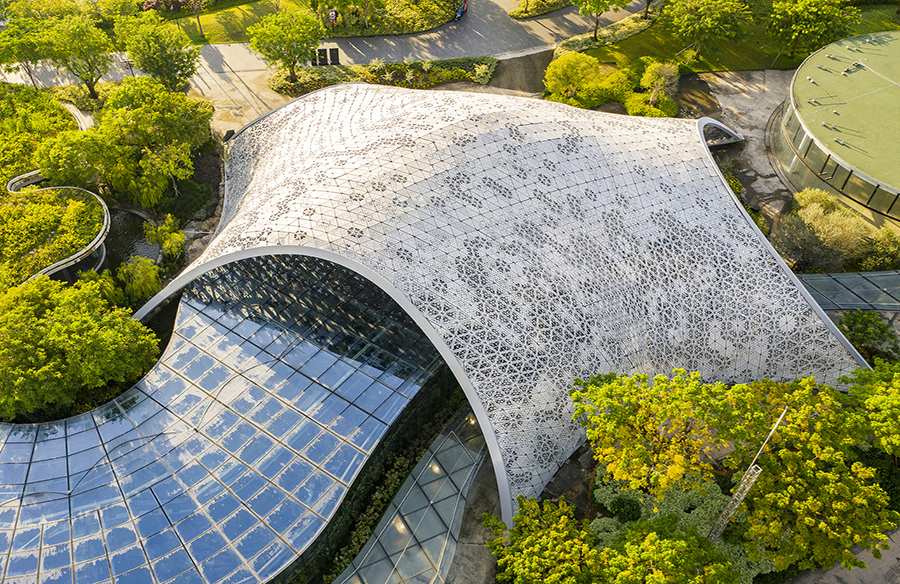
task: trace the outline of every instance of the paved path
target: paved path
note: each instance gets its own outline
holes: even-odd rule
[[[367,63],[376,58],[389,62],[398,62],[411,55],[418,60],[468,56],[525,54],[552,47],[562,40],[591,30],[590,22],[571,7],[534,19],[514,20],[507,13],[518,6],[518,0],[471,0],[467,14],[457,23],[449,23],[429,32],[387,37],[362,37],[327,40],[322,44],[326,48],[340,48],[342,64]],[[200,71],[192,78],[190,94],[210,100],[217,109],[213,122],[213,132],[220,137],[228,129],[237,129],[261,115],[286,102],[288,98],[271,91],[267,84],[272,70],[245,44],[204,45],[201,55]],[[35,70],[39,85],[46,86],[77,83],[76,79],[48,65],[42,65]],[[102,80],[107,81],[119,80],[134,73],[126,64],[122,55],[117,53],[115,66]],[[624,11],[605,13],[601,27],[642,9],[642,0],[633,0]],[[2,74],[0,78],[13,82],[28,83],[20,74]]]

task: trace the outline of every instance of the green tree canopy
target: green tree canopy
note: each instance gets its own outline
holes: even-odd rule
[[[68,189],[62,190],[26,190],[6,194],[0,198],[0,293],[23,282],[41,270],[83,249],[99,234],[102,225],[103,211],[101,206],[93,196]]]
[[[97,126],[85,132],[64,133],[43,143],[36,156],[38,166],[47,178],[62,184],[88,185],[96,183],[111,191],[116,196],[123,197],[145,207],[154,207],[165,193],[168,184],[189,177],[193,171],[192,153],[209,139],[209,124],[212,114],[212,107],[204,102],[188,98],[184,94],[168,91],[156,80],[146,77],[128,78],[109,96]]]
[[[168,91],[177,91],[183,88],[198,69],[201,49],[191,45],[189,40],[183,32],[170,26],[166,26],[165,22],[156,11],[151,10],[134,17],[118,19],[116,23],[116,36],[124,39],[127,53],[137,67],[160,82]]]
[[[309,60],[312,51],[327,34],[316,16],[304,11],[283,12],[269,14],[259,22],[247,29],[251,48],[259,53],[268,64],[277,64],[288,70],[291,82],[296,82],[296,68]]]
[[[586,54],[575,52],[569,52],[552,61],[546,69],[544,82],[547,90],[552,94],[569,98],[573,98],[579,95],[586,87],[599,82],[600,78],[599,62],[594,58]]]
[[[542,503],[519,496],[517,500],[519,506],[512,529],[505,533],[506,527],[498,518],[485,514],[484,523],[496,538],[486,544],[498,561],[499,572],[496,581],[514,584],[591,584],[598,581],[600,553],[594,547],[596,539],[586,522],[575,520],[573,514],[574,508],[561,498],[558,504],[548,501]]]
[[[726,458],[725,464],[740,473],[746,469],[766,435],[787,405],[788,411],[757,463],[763,470],[744,502],[748,519],[747,538],[765,547],[778,570],[795,563],[802,569],[827,568],[838,562],[849,568],[866,566],[849,548],[856,546],[872,551],[877,558],[887,537],[882,533],[896,526],[900,515],[888,509],[888,496],[874,479],[875,470],[857,461],[857,448],[868,441],[868,423],[864,414],[846,407],[846,398],[835,389],[817,384],[811,378],[785,383],[767,381],[734,385],[720,398],[723,406],[717,423],[721,434],[732,441],[736,450]]]
[[[99,282],[78,282],[71,286],[40,276],[22,285],[11,289],[0,297],[0,418],[10,420],[41,411],[63,413],[74,404],[91,400],[92,394],[110,382],[128,383],[136,379],[153,363],[158,352],[157,339],[151,331],[132,318],[127,310],[110,309],[102,297]]]
[[[179,229],[179,222],[175,216],[168,214],[162,225],[157,226],[145,221],[143,227],[145,238],[151,243],[158,243],[162,249],[163,253],[168,257],[175,258],[180,255],[183,251],[186,240],[185,233]]]
[[[787,1],[777,1],[772,4],[772,12],[767,27],[772,34],[787,45],[789,56],[798,48],[813,51],[849,35],[853,26],[859,22],[859,9],[840,0],[791,0]]]
[[[747,6],[738,0],[670,0],[665,6],[664,15],[672,24],[679,37],[695,45],[694,50],[698,55],[706,43],[713,40],[734,38],[740,30],[741,26],[751,19],[751,13]]]
[[[593,30],[594,40],[597,41],[599,26],[603,13],[611,10],[617,12],[628,4],[628,0],[573,0],[573,4],[579,8],[579,13],[583,16],[590,19],[593,24]]]
[[[51,55],[51,47],[48,42],[46,31],[47,27],[47,21],[39,18],[15,17],[8,21],[0,32],[0,62],[5,73],[15,73],[20,70],[24,71],[34,87],[38,87],[35,76],[35,68],[38,63]]]
[[[659,98],[660,94],[664,95],[668,94],[677,83],[679,75],[678,71],[678,67],[675,63],[665,62],[653,62],[646,66],[640,82],[641,86],[651,92],[649,103],[650,107],[655,107]]]
[[[138,306],[161,290],[161,284],[159,267],[150,259],[142,256],[131,256],[129,260],[119,266],[116,273],[117,280],[122,281],[126,300],[132,306]]]
[[[772,245],[794,270],[801,273],[838,272],[853,268],[865,262],[872,267],[876,265],[870,257],[876,241],[881,249],[890,247],[896,239],[876,230],[861,215],[839,203],[834,197],[819,189],[804,189],[794,195],[795,206],[790,215],[782,217],[771,236]]]
[[[638,375],[632,377],[598,376],[587,382],[577,382],[572,394],[577,418],[585,425],[597,459],[606,466],[611,477],[655,494],[688,472],[710,475],[713,461],[704,455],[709,448],[729,443],[734,449],[723,462],[739,474],[745,470],[786,405],[787,413],[757,462],[764,470],[744,501],[748,527],[746,533],[751,558],[761,550],[779,570],[795,563],[802,568],[828,567],[839,561],[849,568],[863,564],[849,549],[855,545],[876,553],[885,540],[883,533],[896,525],[900,515],[888,509],[888,496],[874,479],[875,470],[858,461],[858,447],[866,445],[871,429],[863,411],[847,407],[847,400],[837,391],[808,379],[785,383],[766,381],[733,385],[702,383],[698,375],[676,370],[672,378],[657,376],[650,385],[646,376]]]
[[[725,445],[714,433],[709,412],[714,400],[723,390],[721,384],[704,384],[698,374],[677,369],[672,377],[660,375],[651,380],[647,375],[618,376],[614,374],[595,376],[586,381],[576,380],[570,394],[575,406],[575,417],[585,428],[596,458],[614,480],[628,481],[632,488],[641,488],[651,492],[660,492],[691,473],[708,476],[712,473],[710,452]]]
[[[892,361],[900,359],[900,341],[892,325],[886,321],[876,311],[867,311],[858,310],[851,312],[845,313],[837,326],[850,342],[870,364],[876,358]]]
[[[683,532],[677,529],[675,516],[670,516],[652,520],[640,520],[632,524],[618,541],[601,552],[602,578],[594,581],[612,584],[737,584],[738,577],[724,554],[712,546],[708,540],[693,529]]]
[[[54,65],[67,71],[84,83],[91,99],[97,99],[96,84],[109,69],[113,61],[111,54],[112,46],[106,34],[94,25],[88,17],[81,15],[75,15],[58,20],[48,33],[48,41],[52,48],[49,56]]]
[[[869,422],[869,434],[874,436],[874,446],[895,458],[900,457],[900,396],[900,363],[891,363],[876,358],[874,369],[858,368],[850,378],[842,379],[846,383],[851,384],[850,395],[860,407],[864,408]]]

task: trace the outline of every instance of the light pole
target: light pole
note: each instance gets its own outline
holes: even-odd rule
[[[711,543],[715,543],[721,535],[728,522],[735,513],[738,507],[744,499],[762,471],[761,467],[757,466],[756,462],[766,445],[783,419],[789,407],[786,405],[779,418],[773,426],[765,440],[752,461],[729,502],[710,531],[708,539]]]

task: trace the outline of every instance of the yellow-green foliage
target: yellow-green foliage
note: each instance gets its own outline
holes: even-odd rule
[[[288,95],[299,96],[328,86],[349,82],[361,82],[410,88],[423,89],[444,83],[467,81],[482,84],[488,83],[499,61],[493,57],[482,56],[430,61],[413,61],[398,63],[384,63],[376,60],[367,65],[351,65],[297,68],[297,83],[291,83],[285,70],[277,70],[270,80],[270,85],[273,90]]]
[[[495,539],[486,544],[498,560],[497,582],[516,584],[592,584],[596,583],[625,584],[667,583],[678,584],[733,584],[738,580],[726,557],[694,529],[679,530],[675,516],[632,522],[622,530],[614,542],[601,546],[585,521],[575,520],[573,507],[560,498],[558,504],[547,500],[542,503],[519,496],[518,500],[519,509],[509,532],[500,520],[487,514],[483,516],[485,526],[492,530]]]
[[[146,239],[151,243],[158,243],[165,255],[174,258],[182,253],[186,239],[184,232],[179,229],[179,222],[173,215],[168,214],[163,224],[158,227],[150,223],[144,223],[143,228]]]
[[[46,138],[63,131],[76,129],[77,125],[71,114],[45,92],[26,86],[0,83],[0,191],[4,190],[9,180],[19,175],[34,169],[33,155],[39,143]]]
[[[8,193],[0,198],[0,292],[21,283],[42,269],[66,258],[83,248],[95,238],[102,226],[103,214],[101,205],[91,195],[70,189],[54,190],[26,190],[15,193]]]
[[[652,93],[642,93],[641,81],[647,67],[658,63],[651,58],[638,59],[625,68],[602,76],[599,62],[594,58],[582,53],[568,52],[551,62],[545,74],[546,99],[556,101],[583,108],[594,108],[608,101],[617,101],[624,106],[629,115],[652,117],[672,117],[678,114],[678,105],[660,87],[655,107],[649,104]]]
[[[117,279],[122,282],[125,294],[131,305],[135,306],[150,298],[161,289],[160,269],[151,259],[140,256],[131,256],[129,260],[119,266],[116,273]]]
[[[488,514],[483,515],[484,526],[492,530],[495,539],[486,544],[498,560],[498,582],[509,582],[513,584],[529,584],[541,582],[549,584],[586,584],[597,581],[600,574],[600,551],[594,548],[596,539],[585,521],[575,521],[573,514],[574,508],[561,498],[558,504],[545,500],[542,505],[534,499],[517,498],[519,509],[514,519],[514,524],[508,532],[502,521]]]
[[[571,0],[521,0],[519,8],[515,9],[509,13],[510,17],[517,19],[523,19],[530,18],[550,13],[572,5]]]
[[[790,215],[781,218],[771,237],[772,244],[789,265],[796,271],[804,273],[897,269],[900,265],[900,239],[885,228],[877,230],[855,211],[842,205],[831,195],[819,189],[805,189],[795,194],[796,207]]]
[[[713,396],[721,387],[702,383],[699,374],[676,370],[672,378],[660,374],[651,380],[647,375],[623,376],[607,375],[595,376],[586,381],[576,380],[571,395],[575,408],[575,417],[585,428],[597,461],[605,467],[611,479],[626,481],[631,488],[657,493],[693,474],[709,478],[712,472],[710,452],[725,446],[723,440],[714,433],[703,413],[710,408]]]
[[[713,469],[710,448],[720,452],[725,444],[734,448],[722,463],[740,479],[776,420],[787,406],[783,421],[756,463],[764,470],[742,504],[747,516],[745,536],[751,561],[767,557],[779,571],[795,563],[801,569],[829,567],[838,562],[849,568],[863,565],[850,549],[856,545],[877,553],[887,538],[882,534],[897,525],[900,515],[890,509],[888,496],[875,479],[875,470],[859,461],[859,449],[867,446],[876,426],[869,412],[860,407],[850,408],[846,397],[832,388],[816,384],[812,378],[783,383],[768,381],[731,385],[702,383],[698,375],[676,370],[673,377],[657,376],[650,385],[646,376],[620,377],[611,374],[576,383],[572,393],[577,419],[584,423],[596,457],[613,479],[627,482],[628,486],[658,496],[690,476],[709,477]]]
[[[62,416],[69,415],[73,406],[86,403],[95,403],[98,396],[108,395],[108,383],[129,383],[144,373],[153,362],[158,352],[158,342],[154,333],[132,318],[128,310],[110,309],[102,295],[99,282],[80,281],[71,286],[40,276],[0,295],[0,419],[10,420],[37,412]]]

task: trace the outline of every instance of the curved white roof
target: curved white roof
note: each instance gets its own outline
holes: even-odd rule
[[[567,393],[573,379],[604,371],[660,373],[680,366],[720,380],[786,379],[809,375],[831,384],[863,363],[766,242],[727,187],[704,145],[697,120],[637,118],[580,110],[552,102],[510,97],[350,84],[328,88],[295,101],[248,126],[229,143],[224,214],[212,244],[190,268],[160,295],[160,299],[204,272],[240,258],[271,254],[301,254],[322,257],[355,270],[388,292],[424,331],[460,380],[486,433],[509,521],[514,495],[536,496],[585,436],[574,421]]]

